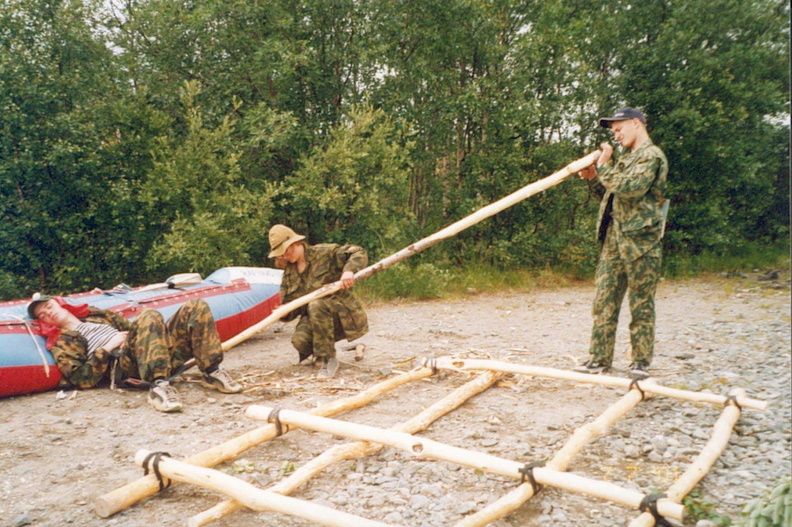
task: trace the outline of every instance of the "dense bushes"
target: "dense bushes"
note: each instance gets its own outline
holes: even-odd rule
[[[274,222],[289,223],[315,241],[354,241],[368,247],[373,258],[383,257],[560,168],[609,137],[594,124],[597,116],[626,104],[644,107],[653,139],[668,153],[672,205],[666,245],[670,263],[697,253],[723,255],[789,238],[788,4],[774,0],[752,2],[679,0],[646,3],[586,1],[406,2],[402,0],[352,1],[147,0],[142,2],[100,2],[96,0],[14,0],[0,14],[0,294],[5,298],[27,296],[35,289],[62,291],[157,281],[177,271],[209,272],[223,265],[264,265],[267,228]],[[590,273],[594,262],[593,224],[598,199],[583,182],[574,179],[518,205],[432,249],[420,262],[424,271],[475,262],[506,269],[551,267],[578,274]]]

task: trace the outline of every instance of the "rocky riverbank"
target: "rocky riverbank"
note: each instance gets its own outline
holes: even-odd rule
[[[399,303],[371,307],[365,359],[355,362],[352,351],[339,351],[343,369],[332,381],[316,381],[311,367],[295,365],[296,355],[289,343],[291,324],[279,332],[270,329],[228,353],[225,365],[248,389],[241,395],[223,395],[201,389],[192,373],[177,385],[187,408],[181,414],[161,415],[146,406],[144,392],[99,390],[39,394],[0,400],[0,472],[0,526],[96,526],[185,525],[189,517],[217,503],[223,497],[183,483],[104,520],[92,511],[95,498],[141,476],[142,472],[131,460],[138,449],[163,450],[183,459],[259,426],[243,415],[249,404],[261,404],[303,411],[359,391],[409,368],[421,357],[457,355],[569,370],[585,356],[590,328],[591,283],[555,289],[468,296],[448,301]],[[724,395],[739,386],[751,397],[770,403],[766,411],[744,409],[724,453],[692,494],[685,526],[706,525],[704,519],[738,522],[742,505],[765,492],[792,469],[792,375],[790,368],[790,296],[788,271],[769,281],[763,271],[736,276],[662,283],[658,295],[657,348],[651,374],[661,385]],[[299,488],[293,496],[392,525],[449,526],[501,497],[517,485],[514,480],[385,448],[370,457],[340,462]],[[625,389],[524,376],[504,376],[494,387],[475,397],[419,434],[437,441],[525,463],[550,459],[578,428],[592,421],[624,394]],[[643,493],[661,492],[683,473],[709,438],[723,407],[653,396],[642,402],[570,463],[570,473],[614,483]],[[603,500],[549,487],[492,526],[625,526],[638,512]],[[217,467],[266,489],[328,448],[348,440],[297,430],[250,450]],[[405,421],[471,379],[473,374],[446,372],[382,396],[361,409],[341,414],[337,418],[386,428]],[[273,513],[240,511],[213,524],[218,526],[313,525],[308,522]],[[625,304],[613,375],[625,376],[629,361],[628,316]]]

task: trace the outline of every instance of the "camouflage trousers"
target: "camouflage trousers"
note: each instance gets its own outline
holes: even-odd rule
[[[222,345],[210,308],[204,300],[194,299],[184,304],[166,323],[160,313],[153,309],[146,309],[134,320],[123,348],[118,366],[122,371],[122,378],[134,378],[150,382],[157,378],[167,378],[187,361],[191,358],[195,358],[198,368],[202,371],[219,364],[223,360]]]
[[[609,229],[600,257],[595,278],[595,296],[592,309],[593,323],[590,346],[590,360],[608,365],[612,365],[619,316],[625,293],[629,291],[629,304],[631,315],[631,321],[629,326],[632,355],[632,362],[650,364],[653,358],[655,330],[655,294],[661,271],[661,248],[659,244],[634,261],[625,261],[619,256],[617,236],[613,234],[613,229]]]
[[[325,358],[334,357],[336,353],[334,342],[344,339],[353,340],[360,337],[368,331],[368,325],[365,311],[353,312],[347,315],[341,315],[349,312],[342,304],[332,297],[324,297],[308,303],[306,313],[300,319],[292,336],[291,342],[298,352],[301,361],[313,355],[317,358]]]

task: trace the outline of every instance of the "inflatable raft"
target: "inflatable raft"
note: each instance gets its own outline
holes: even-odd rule
[[[222,341],[226,341],[267,317],[280,303],[279,292],[282,270],[267,268],[231,267],[217,270],[199,283],[173,287],[173,281],[133,289],[122,287],[107,291],[98,290],[63,297],[68,303],[85,304],[117,312],[131,320],[145,308],[154,308],[161,312],[166,320],[183,304],[192,298],[203,298],[210,306]],[[44,337],[38,334],[36,324],[28,318],[26,308],[30,299],[0,303],[0,397],[50,390],[57,386],[61,376],[52,356],[46,349]]]

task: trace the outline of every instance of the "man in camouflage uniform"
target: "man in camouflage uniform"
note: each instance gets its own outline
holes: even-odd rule
[[[112,382],[130,381],[134,385],[149,386],[148,403],[159,411],[168,412],[180,411],[182,407],[178,394],[169,383],[170,376],[193,357],[202,374],[201,384],[225,393],[238,393],[242,388],[218,367],[223,358],[221,343],[210,308],[205,301],[198,299],[187,301],[166,323],[160,313],[153,309],[146,309],[132,322],[116,313],[84,305],[80,306],[70,305],[55,297],[40,294],[27,306],[30,318],[38,319],[44,333],[50,336],[48,346],[66,383],[77,388],[90,388],[113,377]]]
[[[368,330],[367,315],[358,297],[349,290],[355,283],[354,274],[367,266],[368,260],[367,251],[356,245],[323,244],[311,245],[304,242],[305,236],[299,235],[285,225],[275,225],[269,230],[270,258],[275,258],[277,266],[284,269],[280,292],[281,302],[285,304],[312,292],[324,285],[340,281],[342,289],[330,295],[314,300],[284,316],[282,320],[289,321],[300,317],[291,340],[298,352],[300,363],[313,355],[322,365],[317,377],[323,379],[332,378],[338,370],[335,347],[335,342],[345,338],[350,342],[363,336]]]
[[[668,165],[665,155],[651,140],[646,129],[646,120],[642,111],[632,108],[621,108],[613,117],[600,119],[600,126],[610,128],[616,140],[629,151],[614,163],[610,162],[614,150],[608,142],[601,145],[602,152],[596,163],[581,172],[581,177],[591,180],[596,179],[606,190],[601,202],[597,229],[601,250],[595,280],[596,291],[593,306],[593,323],[589,360],[574,370],[590,373],[606,372],[612,364],[619,314],[624,295],[628,290],[631,314],[630,333],[632,354],[631,377],[640,378],[648,377],[648,368],[653,358],[655,327],[655,294],[661,271],[662,241],[665,223],[664,206]]]

